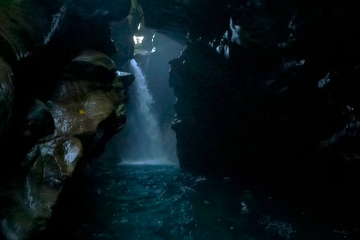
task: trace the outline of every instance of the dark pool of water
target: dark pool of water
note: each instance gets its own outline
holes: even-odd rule
[[[139,239],[158,240],[202,239],[213,240],[276,240],[280,239],[325,240],[349,239],[347,233],[331,229],[320,229],[313,226],[310,216],[292,214],[273,202],[271,198],[259,195],[245,186],[228,178],[212,179],[183,172],[174,166],[150,165],[130,165],[122,164],[112,161],[100,161],[91,165],[84,176],[74,181],[71,188],[65,189],[64,193],[54,211],[54,218],[45,234],[45,239],[89,239],[114,239],[135,240]]]

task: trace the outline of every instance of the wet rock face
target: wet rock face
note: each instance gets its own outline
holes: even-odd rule
[[[1,104],[0,117],[1,121],[0,126],[0,141],[3,136],[3,132],[8,124],[12,110],[14,97],[14,84],[13,68],[17,61],[23,59],[32,52],[42,47],[44,43],[45,35],[50,31],[51,19],[51,14],[55,14],[53,12],[46,14],[44,5],[28,1],[2,1],[0,4],[0,42],[1,46],[0,53],[0,83],[1,87],[0,94]]]
[[[11,108],[14,92],[12,78],[13,78],[12,73],[10,67],[5,61],[0,58],[0,137],[7,125],[10,118],[11,112]]]
[[[174,89],[177,100],[175,107],[177,114],[172,127],[177,133],[179,159],[182,167],[188,170],[220,174],[244,175],[271,188],[290,189],[292,185],[307,186],[298,191],[303,191],[315,193],[317,189],[324,189],[324,195],[342,191],[345,187],[351,197],[356,189],[349,190],[346,186],[358,178],[358,161],[355,152],[358,145],[358,80],[357,81],[359,61],[354,57],[358,52],[356,45],[358,29],[351,27],[360,22],[358,16],[352,13],[360,9],[354,0],[343,3],[332,3],[321,1],[311,4],[298,1],[246,1],[230,2],[227,14],[222,15],[228,25],[223,30],[222,35],[211,35],[211,23],[201,31],[210,31],[200,36],[198,31],[189,31],[187,47],[179,58],[171,61],[170,84]]]
[[[345,126],[356,126],[355,115],[358,97],[350,89],[357,89],[357,83],[348,79],[356,79],[358,62],[354,59],[345,59],[350,50],[355,48],[353,40],[357,30],[348,28],[348,22],[358,22],[358,17],[350,14],[355,8],[355,1],[348,1],[346,6],[341,7],[336,4],[314,3],[312,9],[308,11],[305,3],[294,1],[287,3],[280,1],[241,1],[237,2],[227,1],[227,11],[220,17],[228,22],[221,36],[213,32],[211,24],[203,29],[197,28],[203,24],[196,22],[189,30],[187,47],[180,58],[171,62],[170,82],[178,99],[175,105],[178,116],[174,123],[174,129],[179,129],[186,122],[216,131],[220,128],[225,135],[252,147],[256,146],[266,152],[270,152],[274,149],[291,149],[296,152],[304,148],[321,149],[317,145],[333,135],[340,136]],[[160,4],[159,11],[167,12],[169,6]],[[328,20],[333,23],[331,29],[324,23]],[[215,3],[221,10],[223,4]],[[348,41],[349,45],[344,47],[343,43]],[[336,17],[336,21],[330,20],[331,17]],[[191,23],[184,22],[185,27]],[[207,10],[199,9],[207,14]],[[201,33],[208,30],[207,34]],[[184,134],[179,130],[179,134]]]
[[[76,12],[81,14],[85,18],[89,17],[98,16],[104,18],[110,22],[120,21],[127,17],[129,13],[131,6],[131,0],[107,0],[99,2],[94,1],[81,0],[77,2],[77,7]]]
[[[12,206],[7,209],[8,213],[2,221],[2,229],[10,240],[12,235],[20,239],[27,239],[31,233],[36,233],[44,228],[47,220],[51,217],[52,209],[60,193],[65,180],[70,177],[82,154],[82,144],[79,139],[71,137],[59,137],[51,139],[45,143],[36,145],[30,152],[28,156],[29,173],[27,174],[22,191],[18,188],[19,194]]]
[[[36,99],[24,118],[25,124],[17,140],[24,143],[19,146],[28,153],[23,158],[19,167],[20,177],[19,182],[20,186],[16,188],[20,193],[19,199],[12,203],[14,207],[10,208],[9,213],[4,219],[4,229],[7,233],[14,232],[20,239],[24,239],[28,236],[35,234],[44,228],[47,220],[51,217],[52,209],[59,195],[66,180],[70,178],[76,166],[86,150],[87,159],[102,151],[105,143],[124,126],[126,120],[124,86],[129,86],[133,79],[132,75],[115,71],[116,66],[109,57],[100,52],[92,50],[84,52],[73,60],[66,69],[71,72],[65,72],[62,79],[46,104]],[[114,80],[110,83],[99,76],[88,81],[80,79],[82,75],[86,80],[97,68],[101,67],[109,72],[105,76],[113,74]],[[77,73],[70,65],[77,64]],[[87,63],[80,67],[79,62]],[[17,210],[19,205],[23,206]],[[121,79],[125,79],[123,84]]]
[[[0,42],[2,46],[0,51],[0,139],[2,154],[9,157],[0,159],[0,211],[1,231],[6,239],[27,239],[35,236],[44,228],[52,213],[52,208],[56,202],[63,186],[72,175],[79,162],[85,158],[89,161],[102,152],[107,141],[124,127],[126,119],[125,103],[127,89],[135,78],[131,74],[117,71],[117,67],[109,55],[118,51],[111,37],[110,22],[124,20],[130,9],[130,1],[121,1],[91,2],[91,9],[87,8],[89,1],[29,1],[6,1],[0,3]],[[117,55],[117,61],[123,64],[130,58],[126,55]],[[131,52],[131,45],[121,46],[120,52]],[[121,31],[122,27],[115,24],[116,31]],[[125,32],[122,37],[129,39]]]
[[[53,116],[48,108],[44,103],[37,99],[35,99],[30,108],[24,120],[24,124],[22,126],[20,139],[23,139],[25,149],[30,148],[40,139],[49,135],[53,133],[55,129],[54,119]]]
[[[97,126],[100,122],[108,117],[110,113],[115,111],[116,103],[120,105],[122,98],[115,101],[110,92],[113,87],[110,78],[106,80],[106,75],[113,76],[111,80],[115,80],[115,65],[110,58],[100,52],[92,51],[87,51],[75,58],[67,69],[72,69],[71,72],[66,73],[67,78],[60,81],[52,96],[47,103],[55,122],[55,135],[76,135],[85,132],[95,132]],[[102,68],[105,74],[96,74],[97,68]],[[121,94],[121,89],[118,88],[119,94]],[[84,67],[79,67],[82,62]],[[71,67],[72,64],[78,67]],[[77,81],[73,80],[77,77]],[[81,81],[81,78],[86,79]]]
[[[160,0],[138,0],[142,7],[144,12],[144,18],[146,27],[156,29],[177,40],[182,43],[186,43],[186,36],[188,32],[191,32],[195,38],[199,37],[206,38],[211,38],[222,33],[227,24],[227,20],[225,16],[227,15],[227,6],[230,1],[209,0],[205,3],[201,0],[184,1],[180,0],[158,1]]]

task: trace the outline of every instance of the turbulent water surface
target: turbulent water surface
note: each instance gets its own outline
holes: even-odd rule
[[[168,161],[163,151],[157,120],[151,110],[152,98],[148,90],[145,77],[136,63],[131,62],[136,80],[131,89],[132,99],[128,105],[129,120],[123,132],[123,141],[128,141],[127,148],[121,149],[119,157],[116,151],[108,150],[84,172],[77,173],[65,189],[54,211],[54,217],[45,234],[44,239],[64,239],[91,240],[95,239],[154,240],[184,240],[188,239],[225,240],[275,240],[280,239],[317,240],[334,240],[347,238],[346,233],[330,229],[321,229],[313,224],[310,216],[291,213],[275,203],[272,198],[261,195],[254,187],[247,186],[241,181],[225,177],[215,179],[191,174],[181,171],[173,160]],[[120,163],[119,159],[125,160]]]
[[[301,219],[281,210],[281,208],[271,203],[271,199],[257,196],[245,187],[229,178],[209,179],[203,176],[197,176],[182,172],[175,166],[140,164],[120,164],[110,159],[103,159],[91,165],[81,180],[76,180],[60,199],[58,206],[55,210],[55,218],[48,230],[48,234],[66,239],[114,239],[135,240],[140,239],[163,240],[197,239],[220,240],[228,240],[239,239],[243,240],[308,239],[326,240],[331,239],[346,239],[346,235],[332,230],[315,230],[305,218]]]

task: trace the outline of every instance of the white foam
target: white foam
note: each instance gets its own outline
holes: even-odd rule
[[[156,165],[177,166],[179,165],[175,163],[164,159],[155,159],[139,160],[135,160],[127,159],[129,160],[125,160],[120,163],[122,165]]]

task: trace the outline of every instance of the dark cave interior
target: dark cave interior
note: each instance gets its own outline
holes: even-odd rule
[[[298,214],[305,212],[313,217],[315,222],[344,233],[345,239],[358,239],[360,216],[358,179],[360,175],[360,141],[357,131],[360,127],[359,113],[360,103],[359,15],[360,3],[354,0],[337,1],[263,0],[186,0],[55,0],[8,0],[0,2],[0,143],[2,156],[0,163],[0,214],[4,239],[35,239],[44,229],[59,196],[71,199],[71,184],[82,178],[108,146],[111,152],[124,152],[133,145],[132,153],[146,152],[147,147],[119,138],[131,132],[145,132],[141,128],[126,131],[126,106],[132,96],[129,92],[135,81],[128,62],[135,58],[147,77],[147,85],[155,101],[151,110],[159,120],[162,143],[171,158],[178,160],[181,170],[215,179],[228,177],[276,200],[283,208]],[[140,50],[134,42],[134,35],[145,37]]]

